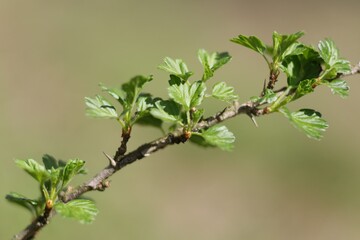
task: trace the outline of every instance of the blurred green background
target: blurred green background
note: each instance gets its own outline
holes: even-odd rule
[[[124,1],[68,0],[58,1],[0,0],[0,7],[0,166],[1,172],[0,239],[8,239],[27,225],[31,219],[27,212],[5,201],[4,195],[13,190],[31,197],[37,197],[35,182],[15,166],[13,160],[31,158],[39,160],[45,152],[65,160],[77,157],[85,160],[90,175],[80,177],[75,184],[86,180],[108,164],[101,151],[114,154],[120,139],[120,128],[112,121],[87,119],[84,115],[84,97],[99,93],[98,82],[111,86],[118,86],[137,74],[153,74],[155,79],[145,90],[166,97],[167,75],[156,68],[165,56],[184,59],[197,76],[201,77],[201,68],[195,53],[200,47],[212,51],[229,51],[234,59],[216,74],[215,80],[224,80],[235,87],[241,102],[260,92],[263,80],[268,76],[266,65],[258,55],[228,41],[239,34],[255,35],[270,44],[272,32],[291,33],[303,29],[306,33],[302,41],[315,46],[320,39],[331,37],[340,49],[341,56],[355,64],[360,60],[359,1],[352,0],[336,1],[234,1]],[[94,224],[85,226],[58,216],[39,234],[38,239],[168,239],[175,240],[189,239],[304,240],[360,239],[360,137],[359,127],[360,75],[348,78],[351,90],[348,100],[333,96],[325,87],[290,107],[293,111],[305,106],[320,110],[331,125],[321,142],[308,139],[293,127],[280,114],[258,118],[259,128],[254,127],[250,120],[244,116],[230,120],[227,124],[237,137],[235,149],[230,153],[215,149],[204,149],[188,144],[170,147],[124,169],[113,177],[111,188],[102,193],[95,192],[87,195],[96,199],[100,212]],[[133,149],[140,144],[161,136],[161,131],[141,127],[134,129],[129,148]],[[225,106],[209,101],[209,115]]]

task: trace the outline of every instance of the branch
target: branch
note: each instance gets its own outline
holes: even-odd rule
[[[95,190],[102,191],[109,187],[109,182],[107,179],[124,167],[138,160],[140,160],[168,146],[176,144],[185,143],[188,139],[182,128],[178,128],[174,132],[170,133],[165,136],[142,145],[126,155],[126,144],[130,137],[130,132],[123,134],[123,139],[121,144],[115,155],[114,159],[105,154],[110,161],[109,165],[102,170],[90,180],[73,189],[69,189],[61,195],[62,201],[66,203],[81,196],[84,193]],[[268,114],[266,107],[261,109],[259,105],[254,104],[251,100],[241,104],[237,100],[230,105],[221,111],[197,123],[192,130],[194,132],[198,132],[220,123],[226,120],[242,114],[247,114],[254,122],[253,117],[261,116],[267,114]],[[35,219],[35,220],[22,231],[12,238],[18,240],[33,239],[37,232],[49,223],[50,219],[55,215],[55,210],[51,208],[46,208],[43,214]],[[360,74],[360,63],[353,67],[350,72],[339,76],[340,77],[345,77],[357,74]],[[276,93],[280,94],[285,92],[286,87],[275,91]]]

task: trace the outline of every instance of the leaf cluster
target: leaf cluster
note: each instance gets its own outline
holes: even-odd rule
[[[66,162],[61,160],[57,160],[53,157],[49,155],[44,155],[42,159],[43,165],[32,159],[22,160],[16,160],[15,162],[17,166],[25,171],[39,183],[41,195],[38,199],[34,199],[28,198],[21,194],[13,192],[6,196],[7,200],[23,207],[30,211],[35,217],[37,217],[44,213],[45,209],[50,209],[55,208],[56,212],[65,217],[70,217],[85,223],[89,223],[93,221],[98,211],[93,201],[86,199],[77,199],[64,204],[60,199],[59,196],[61,192],[66,190],[71,180],[77,175],[86,173],[84,167],[85,161],[78,159],[71,159]]]
[[[333,93],[339,95],[344,98],[348,95],[349,88],[344,80],[338,79],[338,77],[350,71],[350,62],[339,57],[339,52],[332,40],[326,39],[319,42],[317,48],[297,41],[304,35],[303,31],[288,35],[284,35],[274,32],[272,38],[273,42],[272,45],[267,45],[255,36],[249,36],[241,35],[230,40],[260,54],[265,60],[269,68],[269,83],[267,88],[263,92],[261,96],[252,98],[253,102],[258,105],[267,105],[266,110],[267,113],[276,112],[280,112],[292,122],[296,127],[305,132],[308,137],[316,139],[320,139],[323,131],[327,128],[327,124],[318,124],[314,119],[325,121],[318,115],[310,114],[306,114],[301,110],[292,113],[285,107],[287,104],[313,92],[315,88],[321,85],[329,87]],[[287,85],[283,91],[272,91],[278,77],[282,73],[287,77]],[[308,113],[317,111],[312,110]]]
[[[211,91],[207,93],[208,85],[208,80],[214,76],[215,71],[220,68],[231,60],[231,56],[227,52],[217,53],[219,52],[209,53],[205,49],[200,49],[197,54],[199,61],[203,67],[203,73],[201,79],[192,81],[190,79],[193,75],[184,61],[180,59],[173,59],[169,57],[164,58],[163,62],[158,68],[169,73],[168,88],[168,99],[164,99],[155,97],[148,93],[142,92],[144,85],[152,80],[152,77],[137,76],[126,83],[122,84],[121,88],[111,89],[101,85],[101,88],[119,102],[121,106],[120,112],[106,99],[102,96],[98,95],[93,98],[85,98],[87,116],[99,118],[116,119],[125,130],[132,127],[135,124],[142,124],[154,126],[163,129],[164,123],[168,123],[170,131],[175,129],[181,127],[188,138],[192,136],[194,126],[203,118],[205,110],[201,106],[205,98],[211,97],[224,102],[231,102],[237,100],[238,96],[234,92],[234,88],[228,85],[224,82],[217,82],[211,87]],[[201,145],[217,146],[223,149],[227,150],[231,149],[234,138],[232,133],[228,131],[226,127],[222,125],[222,130],[227,131],[232,137],[224,141],[225,137],[215,130],[218,128],[204,130],[196,132],[197,137],[202,139],[206,144]],[[210,134],[214,138],[211,140]]]

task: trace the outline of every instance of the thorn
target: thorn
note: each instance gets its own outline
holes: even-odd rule
[[[255,116],[253,114],[249,113],[246,114],[250,117],[250,118],[256,127],[258,127],[258,125],[255,119]]]
[[[104,152],[103,153],[107,158],[108,159],[110,164],[112,167],[116,167],[116,161],[110,156]]]

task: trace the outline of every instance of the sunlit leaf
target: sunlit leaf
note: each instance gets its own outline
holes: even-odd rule
[[[274,31],[273,34],[273,58],[274,62],[278,61],[282,61],[282,57],[283,57],[289,54],[289,52],[287,52],[288,48],[293,44],[295,44],[298,39],[304,35],[304,34],[305,33],[300,31],[293,34],[287,35],[282,35]]]
[[[233,133],[228,130],[226,126],[223,126],[215,125],[204,131],[200,133],[193,134],[191,138],[192,141],[200,145],[205,146],[210,146],[219,147],[220,149],[228,151],[233,149],[233,144],[235,140],[235,137]]]
[[[266,49],[266,45],[259,39],[255,36],[250,36],[240,35],[236,38],[231,39],[232,42],[236,43],[251,49],[263,55]]]
[[[333,41],[329,39],[325,39],[325,40],[319,42],[318,46],[319,50],[319,53],[321,57],[324,61],[326,66],[324,79],[332,79],[336,77],[338,73],[345,73],[349,72],[351,68],[350,63],[348,60],[346,60],[339,58],[339,52],[335,45]]]
[[[176,104],[176,103],[169,101],[157,101],[155,104],[155,108],[152,108],[150,111],[151,115],[156,118],[162,120],[166,122],[175,123],[179,121],[178,114],[179,116],[179,110]]]
[[[95,219],[96,215],[98,214],[98,210],[95,205],[93,201],[85,199],[76,199],[67,203],[59,202],[58,202],[54,205],[55,211],[64,217],[71,218],[72,218],[81,222],[82,223],[92,223]]]
[[[328,81],[324,80],[324,84],[330,88],[333,94],[336,94],[343,98],[346,98],[349,94],[349,89],[350,89],[346,82],[346,81],[340,79],[336,79],[338,80]]]
[[[101,118],[116,119],[118,116],[114,106],[113,106],[103,97],[99,95],[98,95],[93,98],[85,97],[86,111],[87,116],[93,117],[96,118]]]
[[[74,176],[78,174],[83,173],[83,167],[85,163],[85,161],[78,159],[72,159],[74,160],[69,160],[66,164],[63,170],[63,177],[62,175],[63,186],[66,186]]]
[[[126,95],[125,101],[130,108],[132,108],[141,92],[144,85],[145,84],[148,82],[152,81],[152,76],[145,77],[145,76],[138,75],[138,76],[133,77],[130,81],[125,83],[121,86]],[[128,110],[130,109],[125,109]]]
[[[198,106],[202,101],[205,94],[205,90],[206,90],[205,84],[201,81],[196,81],[198,82],[195,82],[190,85],[188,83],[184,83],[179,85],[173,85],[168,88],[168,93],[170,98],[171,98],[176,102],[185,108],[186,111],[190,110],[190,108]]]
[[[44,165],[39,164],[39,163],[32,159],[27,159],[29,160],[17,160],[15,161],[16,165],[24,170],[30,175],[38,181],[38,182],[43,183],[50,177],[49,173],[44,166]]]
[[[308,109],[303,109],[296,112],[291,112],[286,108],[284,107],[280,109],[280,112],[284,114],[285,118],[286,116],[294,126],[305,133],[308,137],[314,139],[319,140],[323,137],[323,133],[328,127],[328,125],[326,121],[322,118],[320,113],[315,111],[316,110]]]
[[[212,77],[215,71],[216,70],[231,60],[231,56],[226,52],[220,53],[215,52],[210,54],[203,49],[198,50],[198,58],[202,65],[203,65],[204,71],[202,78],[203,81],[205,81]]]
[[[165,71],[182,79],[186,81],[193,73],[189,71],[187,66],[183,60],[179,59],[174,59],[167,57],[163,59],[165,60],[164,61],[163,64],[159,65],[159,67],[158,68]]]
[[[220,82],[216,84],[215,84],[212,89],[212,94],[211,94],[213,97],[218,99],[222,101],[229,102],[233,101],[238,99],[238,97],[235,93],[234,95],[234,88],[230,86],[227,86],[225,82]]]

